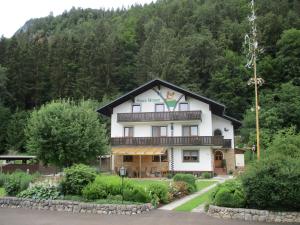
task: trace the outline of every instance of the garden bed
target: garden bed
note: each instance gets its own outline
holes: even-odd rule
[[[55,200],[46,200],[28,199],[13,197],[2,197],[0,200],[0,207],[13,208],[24,208],[41,210],[58,211],[62,211],[75,213],[98,214],[105,214],[110,215],[115,214],[128,215],[132,215],[144,213],[148,212],[153,209],[153,205],[149,203],[143,204],[133,204],[129,205],[115,204],[104,204],[86,203],[73,201]]]

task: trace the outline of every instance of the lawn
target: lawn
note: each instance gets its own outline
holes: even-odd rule
[[[6,195],[5,189],[4,188],[0,188],[0,197],[2,197]]]
[[[167,180],[162,180],[146,179],[132,179],[132,181],[137,183],[143,186],[149,186],[151,184],[157,184],[157,183],[161,184],[165,184],[167,186],[169,185],[171,181]]]
[[[209,191],[199,196],[194,198],[182,205],[178,206],[175,210],[176,211],[190,212],[190,211],[198,206],[207,202],[208,202],[209,198],[209,196],[213,191],[216,188],[214,188]]]
[[[217,182],[218,181],[210,180],[198,180],[196,181],[197,191],[199,191]]]

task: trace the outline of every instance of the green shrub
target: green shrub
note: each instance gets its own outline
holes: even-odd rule
[[[124,188],[124,200],[128,201],[139,202],[144,203],[149,202],[149,197],[144,187],[143,187],[139,185],[135,184],[132,186],[126,186],[126,188]]]
[[[285,210],[300,210],[300,162],[299,158],[293,158],[286,156],[280,156],[279,154],[267,159],[263,159],[248,167],[244,174],[241,177],[243,186],[249,207],[254,208],[262,209]]]
[[[65,176],[65,177],[61,183],[62,188],[62,192],[65,194],[73,194],[77,195],[81,194],[83,188],[90,183],[94,181],[96,177],[96,173],[95,169],[83,164],[76,164],[64,170]]]
[[[122,201],[122,195],[108,195],[107,198],[108,200],[117,201],[119,202]]]
[[[3,173],[0,173],[0,187],[3,187],[7,178],[7,175]]]
[[[106,198],[108,194],[106,190],[106,185],[103,183],[99,182],[98,183],[96,179],[94,182],[90,183],[86,186],[83,188],[82,193],[83,197],[85,197],[87,199],[92,200]]]
[[[60,193],[55,186],[36,185],[21,192],[16,196],[23,198],[40,199],[58,199],[60,195]]]
[[[189,194],[188,185],[186,182],[180,181],[176,181],[178,182],[174,182],[170,185],[169,190],[170,198],[169,196],[170,200],[171,200],[182,197]]]
[[[242,188],[241,182],[237,180],[229,180],[231,181],[226,181],[225,183],[218,185],[216,189],[212,193],[211,198],[212,204],[219,206],[237,208],[245,207],[246,203],[246,200],[245,195]]]
[[[28,188],[30,183],[31,182],[39,175],[31,175],[24,172],[15,172],[7,176],[6,181],[5,180],[4,186],[6,193],[11,196],[15,196],[16,195],[22,191]]]
[[[112,196],[122,196],[122,181],[120,177],[116,176],[104,176],[98,175],[94,181],[94,182],[90,183],[83,189],[82,193],[85,198],[89,200],[103,199],[108,198],[112,199]],[[148,202],[149,198],[145,188],[125,178],[124,183],[124,191],[123,189],[124,196],[124,200],[128,201],[139,202]]]
[[[205,179],[209,179],[212,178],[211,173],[207,172],[203,172],[201,175],[201,177]]]
[[[177,174],[173,177],[173,179],[175,182],[178,181],[182,181],[187,183],[188,185],[189,183],[189,190],[192,192],[196,190],[196,178],[191,174],[179,174],[181,173]]]
[[[163,184],[155,183],[151,183],[147,189],[147,190],[149,193],[150,198],[151,200],[157,196],[159,201],[159,203],[167,203],[169,201],[168,190],[167,186]]]

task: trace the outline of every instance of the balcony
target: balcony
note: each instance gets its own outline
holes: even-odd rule
[[[224,140],[222,136],[190,136],[186,137],[179,136],[175,137],[129,137],[111,138],[111,145],[113,146],[124,145],[140,145],[161,146],[223,146],[224,144]]]
[[[175,121],[196,120],[201,120],[201,111],[173,111],[171,112],[151,112],[131,113],[118,113],[117,116],[117,121],[120,122],[141,122],[162,121]]]

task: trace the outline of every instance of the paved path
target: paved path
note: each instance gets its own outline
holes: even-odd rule
[[[236,220],[223,220],[210,217],[204,214],[196,213],[159,210],[154,210],[146,214],[130,216],[120,215],[102,215],[80,214],[75,214],[64,212],[43,211],[26,209],[18,209],[0,208],[0,225],[142,225],[154,225],[152,224],[161,225],[274,225],[277,223],[260,223],[252,222],[254,223]],[[290,222],[289,225],[293,225]]]
[[[160,209],[165,210],[172,210],[183,204],[200,195],[201,195],[210,190],[216,186],[220,183],[224,182],[227,179],[221,179],[216,181],[218,182],[216,183],[215,183],[193,194],[187,196],[178,200],[174,201],[169,204],[165,205],[161,207],[160,208]]]

